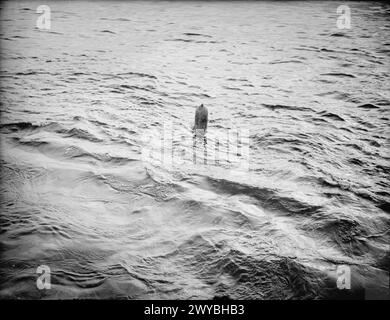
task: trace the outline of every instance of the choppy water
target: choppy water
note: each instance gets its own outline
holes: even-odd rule
[[[382,295],[388,284],[389,246],[389,125],[390,5],[372,2],[351,2],[352,29],[336,29],[338,2],[51,2],[51,31],[35,29],[38,2],[15,2],[1,3],[1,223],[0,298],[207,298],[221,297],[258,299],[319,298]],[[209,131],[249,129],[250,171],[237,174],[227,162],[218,164],[207,154],[208,163],[169,166],[141,156],[145,146],[158,152],[159,146],[145,143],[145,136],[169,123],[190,134],[195,108],[201,102],[209,108]],[[342,293],[336,289],[337,269],[340,265],[350,266],[353,290]],[[36,269],[40,265],[50,266],[52,289],[38,291]],[[192,142],[185,140],[181,146],[189,152]]]

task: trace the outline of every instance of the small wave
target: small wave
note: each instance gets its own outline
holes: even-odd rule
[[[29,37],[22,36],[16,35],[17,36],[13,36],[10,38],[15,39],[28,39]]]
[[[222,87],[229,90],[238,91],[242,91],[242,89],[236,87],[224,86]]]
[[[86,289],[96,288],[102,285],[106,281],[106,277],[102,275],[95,271],[93,272],[74,272],[63,270],[56,270],[53,274],[53,276],[59,285],[67,285],[71,284],[73,285],[77,284],[77,286],[81,288]]]
[[[164,41],[170,41],[185,42],[195,42],[194,40],[188,39],[177,38],[173,39],[167,39]]]
[[[126,18],[109,18],[104,17],[100,18],[100,20],[113,21],[119,21],[128,22],[133,20]]]
[[[347,160],[349,161],[348,162],[355,165],[363,167],[364,165],[364,164],[360,159],[356,158],[351,158]]]
[[[178,251],[171,254],[169,258],[178,259],[179,254],[184,254],[185,262],[181,257],[180,262],[184,263],[185,268],[194,272],[201,278],[213,280],[215,289],[213,297],[224,297],[230,299],[309,299],[318,298],[330,292],[332,287],[336,292],[335,284],[329,287],[331,281],[327,281],[327,276],[288,257],[263,253],[259,258],[236,249],[225,250],[225,243],[212,244],[199,234],[192,237],[180,246]],[[328,288],[325,293],[324,288]]]
[[[121,76],[129,76],[127,75],[133,76],[144,77],[152,79],[157,79],[157,77],[153,75],[139,72],[126,72],[124,73],[120,73],[116,75]]]
[[[341,77],[356,78],[356,76],[351,74],[343,73],[323,73],[320,75],[329,76]]]
[[[143,86],[143,87],[135,85],[130,85],[122,84],[124,85],[120,85],[119,88],[125,89],[136,90],[149,91],[153,91],[154,88],[149,86]],[[118,88],[117,88],[113,90],[118,90]],[[120,93],[122,92],[121,90]]]
[[[102,30],[99,32],[105,33],[116,34],[116,33],[110,30],[104,29],[106,30]]]
[[[321,48],[320,51],[323,52],[331,52],[332,53],[337,51],[331,49],[325,48]]]
[[[380,108],[376,105],[370,103],[366,103],[366,104],[359,105],[358,108],[369,109],[378,109]]]
[[[252,197],[259,201],[259,205],[266,208],[279,211],[289,215],[292,214],[297,214],[310,215],[319,211],[321,207],[316,205],[312,205],[295,199],[279,195],[273,190],[245,184],[227,180],[207,177],[208,182],[211,184],[216,191],[234,195],[240,194]]]
[[[76,159],[85,160],[92,159],[98,161],[99,163],[113,166],[114,165],[121,166],[138,160],[126,157],[114,156],[107,153],[102,154],[89,152],[80,147],[74,146],[70,146],[65,149],[61,148],[60,150],[62,155],[63,156],[69,159]],[[101,179],[106,180],[103,176],[99,176]],[[47,150],[50,151],[50,148]]]
[[[278,64],[293,63],[303,63],[302,61],[298,60],[274,60],[276,61],[271,61],[270,64]]]
[[[81,72],[74,72],[72,73],[71,74],[71,75],[76,76],[89,75],[87,73]]]
[[[182,42],[188,43],[192,43],[201,44],[209,43],[213,44],[216,43],[220,43],[216,41],[196,40],[188,39],[176,38],[174,39],[167,39],[163,41],[167,41]]]
[[[45,123],[41,124],[34,124],[30,122],[19,122],[15,123],[2,124],[0,127],[3,132],[11,132],[32,130],[43,129],[46,131],[59,133],[64,135],[68,137],[75,137],[81,139],[88,140],[94,142],[101,142],[102,140],[96,137],[91,133],[86,130],[79,128],[74,127],[74,128],[69,129],[56,122]]]
[[[332,238],[346,254],[350,256],[355,255],[363,255],[367,251],[365,242],[360,240],[368,235],[364,228],[363,228],[359,222],[350,218],[344,217],[333,218],[329,217],[328,219],[321,221],[321,225],[317,227],[317,230],[321,231]]]
[[[30,71],[20,72],[16,72],[15,75],[19,76],[34,75],[43,74],[43,72],[31,70]]]
[[[277,110],[281,109],[282,110],[301,111],[312,111],[312,109],[307,107],[301,107],[288,105],[276,104],[270,104],[262,103],[262,107],[263,106],[274,111]]]
[[[23,145],[29,146],[32,147],[41,147],[49,144],[49,143],[45,141],[31,140],[21,140],[21,139],[17,137],[13,137],[13,141],[15,141]]]
[[[8,131],[12,131],[27,130],[31,130],[35,129],[39,127],[39,125],[32,124],[31,122],[19,122],[15,123],[1,124],[0,128],[3,130],[3,128],[6,132]]]
[[[382,203],[378,204],[378,207],[384,211],[390,214],[390,202],[385,202],[384,200]]]
[[[329,35],[332,37],[343,37],[350,38],[350,36],[348,34],[340,32],[336,32]]]
[[[196,33],[192,33],[186,32],[188,33],[182,33],[187,36],[203,37],[212,38],[211,36],[203,34]]]
[[[330,118],[334,120],[341,121],[345,121],[342,117],[334,113],[329,112],[325,111],[323,111],[318,113],[319,114],[323,117]]]
[[[81,139],[83,139],[94,142],[99,142],[104,141],[96,137],[92,134],[85,130],[77,128],[74,128],[70,129],[66,129],[58,130],[55,132],[64,134],[68,137],[75,137]]]
[[[108,92],[121,94],[123,93],[123,91],[116,89],[112,89]]]

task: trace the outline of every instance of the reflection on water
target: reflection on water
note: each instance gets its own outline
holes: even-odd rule
[[[193,136],[193,146],[192,150],[193,154],[193,164],[197,164],[197,159],[198,149],[203,150],[203,164],[207,165],[207,138],[205,134],[204,130],[197,130]],[[204,132],[199,132],[199,131],[203,131]]]
[[[223,297],[257,299],[294,299],[383,296],[388,282],[390,211],[389,96],[390,8],[386,3],[351,2],[351,29],[336,29],[338,3],[327,1],[282,2],[277,1],[175,2],[51,2],[51,30],[36,30],[36,2],[1,2],[1,133],[0,298],[204,298]],[[206,136],[194,136],[192,130],[195,107],[204,102],[209,111],[209,124]],[[36,285],[38,267],[43,265],[51,269],[51,290],[39,290]],[[337,290],[338,270],[350,270],[352,290]]]

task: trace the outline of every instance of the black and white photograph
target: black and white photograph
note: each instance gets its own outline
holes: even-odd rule
[[[148,319],[164,314],[172,318],[185,315],[245,315],[246,305],[239,301],[288,300],[389,300],[390,239],[390,4],[385,1],[277,1],[105,0],[97,1],[9,0],[0,2],[0,180],[0,300],[143,300],[142,312]],[[163,304],[167,301],[200,301],[181,308]]]

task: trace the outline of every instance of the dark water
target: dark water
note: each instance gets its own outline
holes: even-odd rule
[[[51,2],[51,31],[35,29],[37,2],[15,2],[1,3],[1,221],[0,298],[211,298],[288,299],[381,296],[388,284],[390,208],[389,179],[389,129],[390,5],[372,2],[350,2],[352,29],[339,30],[336,26],[338,2]],[[190,132],[196,105],[202,103],[209,108],[209,130],[249,129],[250,170],[236,175],[228,160],[219,164],[206,154],[207,163],[169,166],[141,156],[145,146],[156,151],[159,147],[145,142],[145,136],[171,122],[185,132]],[[38,291],[36,269],[41,265],[50,266],[52,289]],[[342,292],[335,287],[340,265],[350,267],[352,290]],[[186,140],[183,145],[188,152],[193,142]]]

